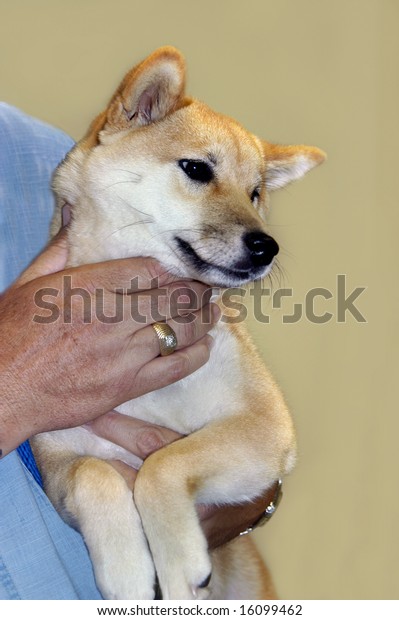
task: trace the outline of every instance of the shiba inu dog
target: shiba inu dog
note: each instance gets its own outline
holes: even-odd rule
[[[214,598],[266,599],[265,571],[249,538],[243,536],[210,554],[196,512],[195,503],[238,503],[253,500],[294,467],[296,449],[293,425],[283,397],[241,324],[219,323],[212,331],[214,342],[209,362],[187,378],[121,406],[118,411],[177,430],[187,436],[152,454],[141,466],[132,495],[120,474],[105,459],[130,459],[115,446],[89,433],[84,427],[41,434],[34,439],[34,449],[49,497],[62,516],[82,533],[92,558],[97,584],[106,599],[152,599],[157,575],[164,599]],[[269,192],[299,178],[324,159],[324,153],[315,147],[274,145],[254,136],[234,120],[185,95],[185,66],[182,54],[173,47],[160,48],[127,74],[104,112],[95,119],[85,137],[71,151],[55,173],[54,188],[59,201],[51,230],[54,235],[60,227],[62,205],[71,204],[73,218],[68,228],[70,266],[132,256],[153,256],[178,278],[193,278],[212,286],[225,288],[243,285],[269,274],[278,250],[277,242],[267,233],[265,218]]]

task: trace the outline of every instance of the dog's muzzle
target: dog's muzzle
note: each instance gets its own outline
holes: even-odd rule
[[[228,242],[222,239],[219,247],[213,242],[207,245],[206,238],[201,240],[200,252],[196,251],[192,244],[178,236],[175,237],[177,247],[182,255],[185,264],[191,263],[196,272],[201,274],[204,281],[219,286],[234,286],[254,280],[265,275],[279,250],[279,246],[275,240],[261,230],[249,231]]]

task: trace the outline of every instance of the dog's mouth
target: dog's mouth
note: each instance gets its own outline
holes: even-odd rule
[[[201,279],[210,285],[224,287],[242,285],[263,277],[271,270],[273,260],[279,249],[277,243],[270,237],[262,233],[248,233],[245,243],[246,252],[242,252],[239,260],[228,266],[207,260],[201,257],[189,242],[177,236],[175,238],[176,243],[185,263],[189,262]]]

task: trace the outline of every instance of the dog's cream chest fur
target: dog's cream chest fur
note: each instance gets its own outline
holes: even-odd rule
[[[209,362],[191,375],[173,384],[123,404],[117,410],[124,414],[169,428],[185,435],[205,426],[212,420],[216,420],[237,411],[241,411],[244,406],[242,360],[240,360],[237,342],[227,325],[221,323],[212,330],[214,342]],[[79,427],[44,434],[49,444],[57,445],[63,449],[70,449],[82,456],[89,455],[104,459],[119,459],[137,468],[143,463],[140,459],[116,445],[91,433],[88,428]]]

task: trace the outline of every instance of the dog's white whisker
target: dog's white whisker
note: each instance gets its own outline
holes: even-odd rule
[[[120,181],[116,181],[108,185],[103,187],[102,190],[105,191],[110,189],[116,186],[116,185],[129,184],[134,184],[139,182],[140,181],[121,180]]]
[[[129,208],[130,209],[132,209],[137,212],[148,217],[148,221],[151,222],[155,221],[155,218],[151,214],[144,211],[135,206],[129,202],[129,201],[117,194],[116,198],[126,204]]]

